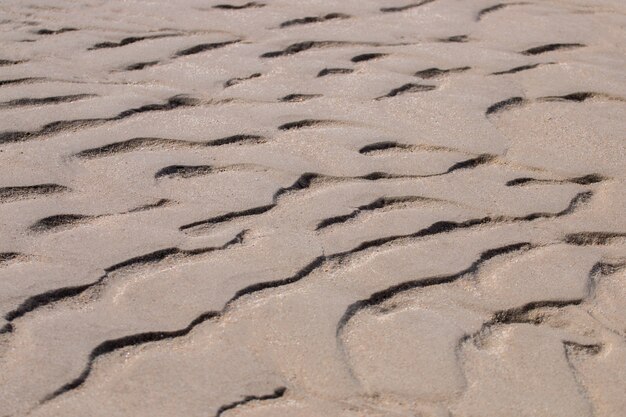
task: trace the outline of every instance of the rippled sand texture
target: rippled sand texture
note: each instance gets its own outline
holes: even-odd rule
[[[262,0],[252,2],[112,0],[4,0],[0,5],[0,416],[327,416],[520,417],[626,416],[626,4],[621,0],[536,0],[502,3],[496,1]]]

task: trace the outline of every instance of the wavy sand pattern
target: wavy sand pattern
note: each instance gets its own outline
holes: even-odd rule
[[[626,412],[626,236],[626,5],[620,0],[455,1],[451,0],[176,1],[8,0],[0,4],[0,330],[0,416],[409,416],[440,417],[623,416]]]

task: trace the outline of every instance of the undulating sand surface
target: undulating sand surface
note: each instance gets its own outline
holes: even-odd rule
[[[622,0],[423,0],[271,0],[223,2],[231,0],[2,0],[0,10],[0,416],[276,416],[569,417],[626,415],[626,3]]]

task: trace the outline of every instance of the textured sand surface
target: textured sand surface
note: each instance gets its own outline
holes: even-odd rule
[[[219,0],[3,0],[0,11],[0,416],[289,416],[557,417],[626,415],[626,3],[622,0],[532,0],[497,4],[497,0],[264,0],[221,4]]]

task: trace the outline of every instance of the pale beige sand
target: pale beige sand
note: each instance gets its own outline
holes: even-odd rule
[[[621,0],[533,0],[498,4],[496,0],[306,0],[260,0],[256,2],[217,0],[6,0],[0,3],[0,352],[0,416],[359,416],[552,417],[626,416],[626,4]]]

